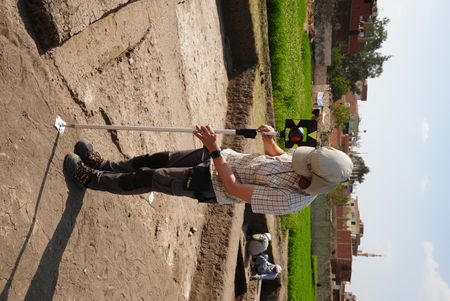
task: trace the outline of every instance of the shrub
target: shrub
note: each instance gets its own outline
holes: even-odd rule
[[[336,127],[340,128],[344,126],[345,124],[349,122],[351,116],[350,109],[349,107],[338,103],[335,103],[332,107],[332,112],[335,118],[336,122]]]
[[[341,52],[339,45],[332,49],[332,64],[328,68],[328,73],[330,78],[330,83],[333,100],[335,101],[339,99],[348,92],[351,88],[351,84],[347,78],[345,77],[345,73],[343,69],[342,64],[346,59],[346,55]]]
[[[336,205],[343,205],[347,204],[350,199],[350,195],[347,192],[347,185],[345,184],[340,184],[334,188],[330,193],[330,198],[333,204]]]
[[[341,76],[336,76],[331,78],[330,86],[331,86],[332,97],[334,101],[335,101],[339,99],[344,95],[351,89],[351,85],[349,81],[345,78]]]
[[[332,49],[332,63],[328,68],[328,74],[332,77],[338,76],[342,76],[343,73],[342,64],[346,57],[346,55],[342,53],[339,46],[337,46]]]

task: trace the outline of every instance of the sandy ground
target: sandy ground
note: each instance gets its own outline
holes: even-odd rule
[[[53,127],[56,115],[60,115],[68,122],[96,124],[127,124],[172,127],[190,127],[198,123],[210,123],[217,127],[225,126],[228,81],[219,12],[216,1],[131,1],[83,28],[56,46],[44,51],[22,1],[5,0],[0,3],[0,87],[1,93],[0,134],[0,278],[1,300],[205,300],[192,297],[193,278],[198,277],[198,255],[206,235],[204,227],[212,209],[189,199],[178,199],[158,194],[150,206],[146,196],[120,196],[92,191],[81,191],[66,181],[62,171],[62,161],[78,139],[84,137],[93,141],[96,149],[105,157],[119,159],[154,151],[192,148],[201,146],[192,135],[68,129],[61,137]],[[233,298],[233,288],[226,294],[217,296],[225,301]],[[234,276],[225,274],[224,284],[232,283]],[[244,209],[228,209],[232,218]],[[196,296],[206,295],[196,284]],[[233,226],[239,230],[239,219],[234,219]],[[227,232],[217,232],[218,242]]]

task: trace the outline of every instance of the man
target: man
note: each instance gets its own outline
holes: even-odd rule
[[[253,267],[254,273],[251,277],[251,280],[273,280],[277,278],[282,269],[280,265],[270,263],[268,259],[268,255],[265,253],[263,253],[252,257],[253,262],[254,266]]]
[[[261,125],[257,130],[262,134],[265,155],[247,154],[238,153],[230,149],[221,150],[214,131],[210,125],[197,125],[194,134],[203,144],[204,148],[195,150],[149,154],[122,161],[103,160],[98,153],[94,152],[91,144],[83,139],[75,145],[75,152],[67,155],[64,162],[65,172],[81,185],[91,189],[111,192],[117,194],[138,194],[155,191],[171,195],[192,197],[202,202],[225,204],[241,203],[245,202],[251,204],[252,212],[278,215],[287,214],[301,210],[310,204],[318,194],[327,192],[350,176],[353,166],[351,159],[344,153],[329,146],[316,149],[309,147],[299,147],[292,156],[287,154],[277,145],[273,136],[266,134],[274,129],[267,125]]]

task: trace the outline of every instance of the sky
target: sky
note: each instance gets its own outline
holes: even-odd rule
[[[356,190],[364,232],[360,248],[366,252],[384,254],[377,258],[354,257],[351,283],[346,289],[356,294],[358,300],[391,300],[450,301],[450,99],[449,95],[450,81],[450,17],[450,0],[378,0],[379,16],[391,19],[387,27],[388,38],[380,51],[385,55],[393,55],[384,65],[384,71],[380,77],[368,80],[368,100],[359,104],[361,142],[356,151],[360,152],[370,170]]]

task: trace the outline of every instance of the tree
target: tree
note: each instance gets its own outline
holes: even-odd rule
[[[343,59],[343,70],[346,77],[352,84],[352,88],[354,88],[354,84],[358,81],[363,80],[369,78],[373,78],[377,77],[381,75],[383,71],[383,66],[384,62],[388,60],[392,56],[385,56],[378,52],[374,51],[368,51],[363,49],[358,52],[347,56]]]
[[[370,169],[365,165],[357,169],[357,180],[359,183],[363,183],[365,179],[365,175],[370,172]]]
[[[387,38],[387,32],[385,26],[391,21],[387,18],[378,19],[377,16],[371,16],[369,20],[365,25],[365,36],[366,34],[364,49],[370,51],[374,51],[381,48],[382,44]]]
[[[342,58],[343,72],[346,78],[350,81],[351,85],[352,91],[359,92],[355,82],[369,78],[374,78],[380,76],[383,71],[383,66],[384,62],[390,59],[390,55],[386,56],[377,51],[381,46],[383,42],[387,39],[387,32],[385,28],[389,21],[389,19],[385,18],[380,19],[376,16],[372,16],[365,25],[365,29],[364,46],[356,53],[347,55]]]
[[[359,183],[363,183],[365,179],[365,175],[369,173],[370,171],[369,167],[367,167],[362,157],[354,154],[351,154],[350,156],[354,164],[353,174],[356,178],[356,179]]]
[[[330,86],[332,94],[332,99],[334,100],[338,100],[350,90],[352,86],[350,82],[349,82],[347,78],[341,76],[337,76],[330,79]]]

